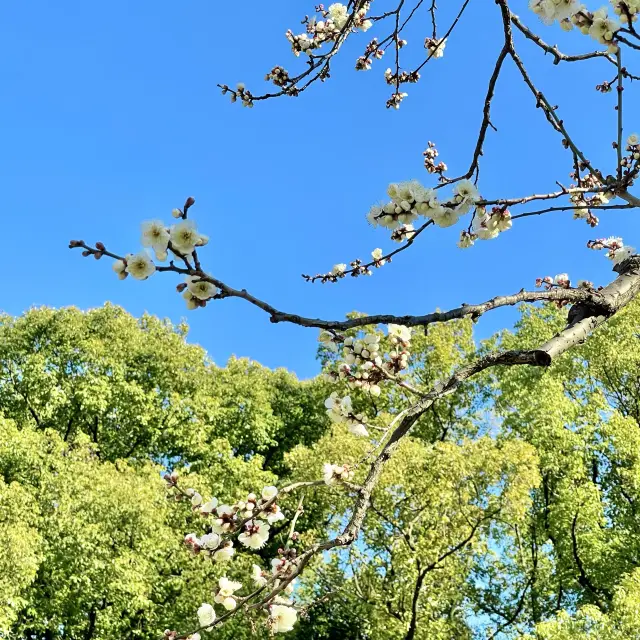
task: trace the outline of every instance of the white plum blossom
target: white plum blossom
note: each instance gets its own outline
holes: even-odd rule
[[[395,342],[399,341],[407,343],[409,342],[411,338],[412,332],[410,328],[403,325],[393,324],[388,324],[388,331],[389,335]]]
[[[480,198],[479,193],[475,185],[469,180],[462,180],[456,184],[453,190],[455,202],[462,204],[463,203],[476,203]]]
[[[615,34],[620,27],[620,24],[616,21],[608,17],[606,7],[603,7],[593,13],[593,20],[589,30],[589,35],[598,42],[602,44],[611,44]]]
[[[273,633],[281,633],[291,631],[293,628],[297,619],[297,612],[293,607],[282,605],[272,605],[269,609],[269,627]]]
[[[553,283],[559,287],[566,288],[570,287],[570,281],[569,277],[567,273],[562,273],[556,275],[553,280]]]
[[[475,237],[473,234],[465,230],[461,232],[460,238],[457,244],[458,248],[468,248],[474,245]]]
[[[183,212],[179,209],[178,208],[174,208],[171,213],[174,218],[180,218],[183,216]]]
[[[633,133],[628,136],[627,141],[627,145],[630,146],[636,146],[640,144],[640,138],[637,133]]]
[[[261,587],[265,585],[268,581],[267,576],[266,578],[262,569],[259,565],[253,564],[252,567],[252,579],[256,587]]]
[[[333,422],[338,423],[346,423],[350,433],[359,436],[368,436],[368,432],[364,424],[366,418],[361,414],[354,415],[350,396],[346,396],[341,399],[337,392],[333,392],[325,401],[325,406],[327,409],[327,413]]]
[[[575,0],[530,0],[529,6],[534,13],[546,24],[550,24],[555,20],[562,22],[574,15],[582,6]]]
[[[331,19],[337,28],[340,29],[346,24],[348,17],[348,10],[346,6],[340,3],[335,3],[329,6],[328,11]]]
[[[221,539],[219,535],[213,532],[205,534],[200,538],[199,543],[200,547],[206,550],[215,550],[219,546]]]
[[[231,541],[226,541],[222,547],[215,552],[213,557],[215,561],[221,562],[225,562],[230,560],[235,553],[235,549]]]
[[[193,310],[199,307],[199,303],[198,298],[196,298],[188,289],[183,292],[182,297],[185,299],[187,308],[189,310]]]
[[[153,220],[142,223],[142,235],[141,242],[144,247],[148,247],[154,250],[157,259],[161,260],[167,258],[167,251],[170,235],[164,223],[160,220]]]
[[[194,220],[183,220],[172,227],[170,231],[170,239],[172,247],[181,254],[189,255],[194,251],[197,246],[202,246],[208,242],[208,237],[198,233]]]
[[[430,38],[425,39],[425,48],[429,51],[430,57],[435,58],[442,58],[444,55],[444,51],[446,44],[446,38],[439,39]]]
[[[380,248],[375,248],[371,253],[371,255],[373,259],[376,263],[377,265],[382,266],[386,263],[386,260],[382,259],[383,253],[382,249]]]
[[[204,515],[208,515],[213,513],[216,508],[218,504],[217,498],[213,498],[208,501],[200,506],[200,512]]]
[[[222,505],[216,508],[215,513],[216,516],[212,523],[212,529],[215,533],[222,534],[231,530],[233,526],[235,513],[233,509],[228,505]]]
[[[329,331],[321,330],[318,337],[318,340],[323,346],[331,351],[336,352],[338,351],[338,346],[336,342],[336,336]]]
[[[484,240],[492,239],[498,236],[500,231],[497,226],[497,220],[495,217],[488,214],[481,214],[479,210],[474,217],[472,227],[473,234],[477,237]]]
[[[189,493],[191,493],[191,503],[193,507],[197,507],[201,505],[203,501],[201,494],[195,491]]]
[[[218,293],[218,290],[216,286],[209,282],[201,279],[196,276],[186,276],[187,289],[191,294],[194,297],[200,300],[208,300]]]
[[[332,274],[337,276],[342,275],[346,271],[347,265],[343,263],[339,263],[334,265],[331,271]]]
[[[446,228],[454,225],[458,222],[460,215],[460,210],[446,207],[442,207],[440,211],[432,216],[434,223],[438,226],[442,228]]]
[[[218,592],[214,597],[215,602],[223,605],[224,608],[228,610],[232,610],[236,608],[236,600],[234,596],[234,592],[242,588],[242,584],[240,582],[229,580],[226,576],[219,578],[219,588]]]
[[[114,272],[118,275],[119,279],[123,280],[127,277],[128,273],[127,272],[127,263],[123,260],[117,260],[112,263],[112,268]]]
[[[266,513],[266,518],[267,522],[271,525],[279,521],[284,520],[285,516],[278,505],[273,505]]]
[[[342,400],[337,392],[333,392],[325,401],[325,407],[327,410],[327,414],[333,422],[341,422],[350,415],[352,409],[352,405],[350,396],[345,396]]]
[[[258,519],[248,522],[245,526],[245,530],[238,536],[238,540],[245,546],[251,549],[260,549],[265,545],[269,537],[270,525],[263,521]]]
[[[126,272],[134,278],[138,280],[144,280],[151,276],[155,272],[156,268],[149,256],[146,252],[143,251],[137,254],[128,254],[126,257]]]
[[[262,489],[261,495],[264,500],[269,500],[277,496],[278,490],[276,486],[267,486]]]
[[[212,605],[207,603],[203,603],[199,608],[197,612],[198,620],[201,627],[206,628],[206,630],[211,630],[215,621],[216,617],[215,611]]]
[[[611,258],[615,265],[619,264],[628,258],[635,254],[635,249],[629,246],[625,246],[618,249],[612,253]]]

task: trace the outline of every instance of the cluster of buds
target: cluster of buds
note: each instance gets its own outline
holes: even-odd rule
[[[409,94],[405,92],[395,91],[387,101],[386,103],[386,107],[389,108],[399,109],[402,102]]]
[[[548,276],[536,279],[536,287],[544,287],[547,291],[555,288],[564,289],[571,289],[571,282],[567,273],[561,273],[552,278]],[[593,284],[587,281],[580,280],[577,287],[592,290],[593,288]],[[553,303],[559,308],[561,308],[568,304],[568,301],[564,300],[558,300]]]
[[[536,278],[536,287],[540,288],[544,286],[545,290],[550,290],[554,288],[558,288],[571,289],[571,283],[569,277],[567,273],[561,273],[552,278],[550,276],[546,276],[542,278]]]
[[[344,381],[351,388],[364,390],[375,396],[380,395],[382,382],[390,378],[390,374],[396,374],[407,368],[410,355],[409,351],[411,335],[411,330],[407,327],[401,325],[389,324],[388,329],[389,341],[392,347],[391,351],[382,358],[379,351],[380,335],[366,334],[362,340],[351,337],[344,339],[343,354],[343,360],[334,371],[329,371],[324,374],[324,378],[331,382]],[[336,392],[327,401],[326,405],[329,410],[343,415],[340,419],[344,421],[344,409],[340,406],[341,402]],[[351,406],[350,398],[347,402],[349,411]]]
[[[598,225],[599,221],[598,217],[591,211],[591,207],[598,207],[608,203],[611,195],[608,191],[599,191],[593,194],[582,192],[575,192],[570,194],[570,200],[574,208],[573,215],[574,219],[584,219],[590,227],[594,227]],[[602,188],[602,182],[594,175],[590,173],[580,179],[580,176],[575,172],[570,176],[579,182],[580,187],[594,190]]]
[[[362,56],[357,59],[355,67],[356,70],[370,70],[374,58],[379,60],[383,57],[384,51],[379,45],[377,38],[374,38],[368,43]]]
[[[424,166],[428,173],[432,174],[436,173],[442,176],[442,175],[447,169],[447,165],[442,161],[436,164],[435,161],[439,154],[434,142],[429,141],[427,149],[423,152],[424,160]]]
[[[412,224],[404,224],[393,230],[391,237],[392,240],[400,243],[406,240],[411,240],[414,236],[416,232]]]
[[[275,66],[265,77],[265,81],[272,81],[274,85],[279,87],[283,87],[290,83],[291,80],[289,74],[283,67],[279,66]]]
[[[347,482],[353,479],[354,473],[348,465],[339,465],[328,463],[323,464],[323,477],[325,484],[329,486],[343,482]]]
[[[379,358],[379,348],[380,336],[373,334],[367,334],[361,339],[357,339],[352,337],[348,337],[344,340],[342,353],[345,363],[352,365],[360,365],[368,361],[377,363]]]
[[[396,374],[407,368],[410,355],[410,342],[412,333],[410,328],[402,325],[389,324],[388,329],[389,341],[393,347],[382,365],[383,369],[392,374]]]
[[[224,96],[229,93],[231,102],[234,103],[239,99],[244,107],[252,108],[254,105],[253,96],[243,83],[238,83],[235,91],[226,85],[220,85],[221,91]]]
[[[322,283],[331,282],[336,282],[348,274],[355,278],[364,275],[369,276],[373,275],[372,267],[379,268],[392,261],[391,256],[385,256],[381,248],[376,248],[371,253],[372,260],[368,263],[364,263],[361,259],[356,259],[350,262],[348,271],[346,263],[340,263],[333,266],[330,272],[317,274],[313,276],[304,273],[302,276],[307,282],[314,282],[319,279]],[[402,231],[411,237],[416,234],[412,227],[409,225]],[[324,343],[324,339],[318,339]],[[333,350],[331,347],[327,347]]]
[[[596,85],[595,90],[604,94],[609,93],[612,91],[612,86],[613,88],[614,81],[606,81],[606,80],[600,84]]]
[[[425,49],[429,52],[429,58],[440,58],[444,56],[444,51],[446,43],[446,38],[439,39],[428,37],[425,40],[424,45]]]
[[[621,23],[624,24],[632,23],[637,21],[640,10],[640,0],[612,0],[611,3],[613,7],[613,11],[618,17]]]
[[[622,238],[618,237],[607,237],[588,241],[587,248],[597,250],[606,250],[607,252],[606,256],[616,265],[636,254],[634,247],[624,245]]]
[[[633,184],[633,180],[637,175],[640,168],[640,137],[634,133],[627,138],[626,145],[626,149],[627,154],[621,159],[621,164],[624,169],[625,183],[629,186]]]
[[[417,83],[421,77],[418,71],[401,71],[398,73],[394,73],[391,68],[387,68],[384,75],[386,83],[390,85],[396,85],[408,83]]]

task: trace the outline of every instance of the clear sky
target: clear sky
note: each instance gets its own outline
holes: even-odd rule
[[[278,99],[244,109],[220,95],[215,83],[243,81],[257,94],[266,86],[262,77],[276,64],[299,70],[284,35],[287,28],[297,30],[305,12],[312,12],[314,1],[282,0],[277,3],[129,1],[54,3],[36,0],[25,3],[4,3],[0,13],[1,98],[0,112],[4,271],[0,309],[16,315],[33,305],[95,307],[109,300],[138,315],[146,311],[176,320],[188,316],[192,340],[203,345],[219,365],[232,354],[251,357],[270,367],[285,366],[306,377],[318,371],[314,356],[317,331],[271,324],[264,313],[239,300],[227,300],[187,313],[172,276],[156,275],[146,282],[118,281],[107,263],[84,259],[67,249],[68,239],[100,240],[119,254],[139,250],[139,222],[160,217],[170,221],[170,210],[192,195],[198,200],[192,216],[212,239],[202,255],[208,271],[235,287],[245,288],[285,311],[337,319],[349,311],[422,313],[532,287],[536,277],[561,272],[607,284],[611,265],[601,254],[584,249],[589,238],[615,234],[637,243],[637,212],[602,212],[599,230],[562,213],[516,221],[511,231],[463,252],[454,246],[460,229],[427,231],[410,250],[369,278],[347,279],[334,285],[306,284],[299,275],[329,270],[334,263],[369,257],[371,249],[392,247],[386,231],[369,228],[364,217],[370,205],[382,199],[388,182],[414,178],[434,184],[421,165],[427,140],[435,141],[452,174],[464,172],[471,157],[488,78],[501,43],[499,12],[493,3],[472,1],[459,28],[449,40],[444,58],[430,62],[398,112],[383,106],[390,92],[382,77],[388,62],[382,60],[365,74],[352,69],[370,34],[358,36],[343,50],[330,80],[295,99]],[[570,161],[510,63],[498,85],[492,120],[500,133],[490,133],[478,186],[485,197],[512,197],[555,189],[555,180],[569,183]],[[556,66],[529,42],[517,40],[534,79],[550,96],[594,163],[609,174],[614,166],[614,96],[595,93],[594,85],[615,75],[604,61]],[[592,49],[587,37],[542,26],[522,2],[522,18],[569,52]],[[408,35],[407,61],[419,59],[428,15]],[[480,322],[481,337],[512,321],[514,314],[498,312]],[[629,95],[627,133],[639,128],[637,103]],[[441,34],[458,3],[442,3]]]

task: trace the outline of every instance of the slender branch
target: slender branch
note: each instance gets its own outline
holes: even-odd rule
[[[532,41],[547,53],[553,55],[554,59],[554,64],[558,64],[562,61],[571,62],[582,61],[595,58],[603,58],[615,65],[616,61],[605,51],[594,51],[589,53],[574,55],[566,55],[559,51],[557,45],[552,46],[543,41],[538,35],[534,33],[520,21],[518,16],[511,14],[510,19],[513,25],[522,32],[525,37]]]

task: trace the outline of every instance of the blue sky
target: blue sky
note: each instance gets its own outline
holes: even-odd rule
[[[302,272],[315,273],[393,245],[384,231],[369,228],[364,217],[370,205],[382,199],[388,182],[414,178],[433,183],[422,167],[422,150],[433,139],[453,175],[464,171],[471,157],[488,78],[501,43],[500,17],[494,3],[474,2],[447,46],[445,58],[430,62],[398,113],[385,109],[384,59],[367,73],[355,72],[352,65],[369,38],[360,34],[341,53],[330,80],[295,99],[278,99],[244,109],[220,95],[215,83],[244,81],[256,94],[266,86],[262,77],[276,64],[300,69],[284,36],[315,4],[281,0],[277,5],[203,2],[167,2],[53,3],[35,0],[28,3],[6,3],[0,14],[0,52],[3,62],[0,118],[5,272],[0,308],[15,315],[33,305],[95,307],[110,299],[137,316],[145,311],[191,323],[191,340],[202,344],[220,365],[232,354],[251,357],[271,367],[284,366],[305,377],[319,370],[314,358],[316,331],[269,323],[267,315],[239,300],[225,300],[188,314],[170,276],[156,275],[147,282],[117,281],[108,263],[85,260],[67,249],[68,239],[100,240],[119,254],[139,249],[139,222],[158,217],[170,220],[170,210],[192,195],[198,200],[192,216],[212,240],[203,255],[207,270],[236,288],[245,288],[281,309],[307,315],[340,319],[347,311],[421,313],[531,287],[536,276],[568,271],[571,277],[608,283],[610,264],[603,255],[584,249],[587,239],[617,233],[633,244],[638,229],[634,212],[602,212],[600,229],[592,230],[566,212],[520,221],[498,239],[462,252],[454,246],[460,229],[426,232],[413,247],[370,278],[346,279],[334,285],[309,285],[299,277]],[[569,183],[570,161],[509,63],[498,85],[492,120],[500,133],[489,133],[479,185],[484,197],[510,197],[555,190],[555,179]],[[591,160],[607,173],[613,171],[614,95],[597,94],[594,85],[614,75],[605,61],[556,66],[529,42],[517,41],[534,79],[557,105]],[[594,48],[586,37],[541,26],[522,2],[522,18],[570,53]],[[408,34],[407,67],[422,55],[420,43],[429,22],[426,13]],[[481,337],[513,320],[513,313],[500,311],[480,322]],[[638,102],[628,95],[625,111],[631,118],[638,113]],[[442,33],[455,7],[453,3],[441,12]],[[640,127],[627,119],[627,133]]]

